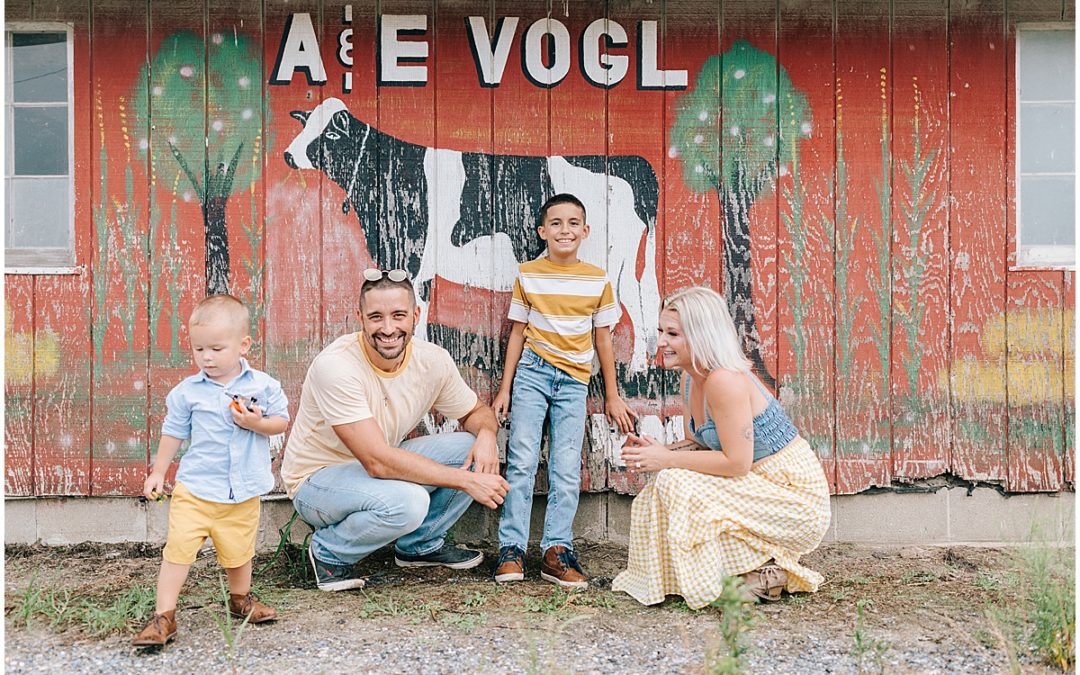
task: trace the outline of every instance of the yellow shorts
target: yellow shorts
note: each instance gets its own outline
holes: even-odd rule
[[[177,483],[173,489],[170,507],[167,540],[162,557],[169,562],[181,565],[189,565],[195,561],[197,553],[208,536],[213,540],[217,553],[217,559],[223,568],[234,568],[242,566],[254,557],[256,536],[260,517],[261,499],[257,496],[237,504],[212,502],[195,497],[182,483]]]

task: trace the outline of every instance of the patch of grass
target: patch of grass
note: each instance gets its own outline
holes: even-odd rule
[[[712,648],[706,651],[705,672],[711,675],[724,675],[744,672],[744,657],[747,651],[745,636],[753,626],[753,601],[748,597],[743,580],[737,576],[725,576],[720,596],[710,605],[720,611],[720,635],[724,648],[722,653]]]
[[[695,611],[688,606],[682,598],[675,598],[664,605],[666,609],[677,612],[686,613],[694,613]]]
[[[475,608],[480,607],[486,604],[490,594],[477,590],[471,594],[462,601],[462,605],[467,608]]]
[[[579,606],[585,606],[603,609],[613,609],[617,604],[615,593],[599,591],[601,592],[584,593],[576,594],[573,599],[573,604]]]
[[[864,625],[864,608],[872,606],[872,602],[861,600],[856,603],[857,614],[851,654],[855,657],[858,673],[870,672],[867,667],[873,664],[873,670],[879,673],[884,673],[885,667],[885,654],[888,649],[888,645],[885,641],[871,637],[866,633]]]
[[[35,575],[30,580],[26,589],[14,598],[13,608],[9,613],[15,625],[22,625],[30,629],[37,621],[45,622],[53,629],[77,628],[98,637],[118,632],[125,632],[148,619],[154,609],[154,589],[148,586],[134,585],[107,600],[99,597],[80,596],[67,588],[54,588],[40,585]]]
[[[487,612],[471,613],[455,612],[449,611],[440,613],[437,620],[441,624],[465,630],[472,630],[486,625],[488,620]]]
[[[524,596],[522,603],[523,607],[526,612],[532,613],[551,614],[560,612],[573,602],[575,594],[556,587],[548,596],[542,597]]]
[[[99,636],[119,632],[125,632],[149,619],[153,612],[155,604],[155,588],[136,585],[122,592],[108,605],[100,606],[91,600],[84,600],[82,607],[82,624],[92,633]]]
[[[361,591],[365,598],[364,602],[358,613],[361,618],[366,619],[382,616],[397,617],[406,614],[409,610],[409,606],[399,600],[390,594],[383,595],[378,599],[369,595],[365,592]]]
[[[1064,550],[1045,547],[1036,547],[1025,551],[1022,556],[1025,563],[1023,571],[1024,583],[1022,587],[1031,629],[1030,640],[1044,661],[1066,672],[1075,665],[1075,650],[1074,637],[1076,629],[1075,608],[1075,572],[1070,558],[1066,556]]]

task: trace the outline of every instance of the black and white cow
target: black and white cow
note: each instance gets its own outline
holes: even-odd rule
[[[658,181],[650,164],[642,156],[558,156],[546,157],[471,153],[424,147],[388,135],[355,118],[340,99],[328,97],[310,112],[293,111],[292,116],[305,125],[284,153],[285,162],[294,169],[320,169],[346,192],[342,209],[356,212],[372,259],[384,269],[405,269],[416,282],[422,314],[416,333],[425,337],[431,281],[437,276],[461,285],[510,292],[519,262],[542,255],[544,247],[535,230],[540,206],[551,194],[571,192],[585,204],[591,230],[578,255],[606,270],[619,302],[630,314],[634,337],[630,372],[645,370],[649,353],[654,351],[660,301],[655,268],[655,227],[658,198]],[[636,263],[643,236],[645,259],[641,279],[636,276]]]

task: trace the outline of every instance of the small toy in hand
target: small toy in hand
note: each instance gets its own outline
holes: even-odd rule
[[[161,502],[169,498],[169,495],[163,492],[160,493],[155,490],[151,492],[151,496],[155,502]]]
[[[240,413],[243,413],[245,408],[249,412],[255,412],[254,407],[257,401],[256,397],[249,398],[239,394],[231,394],[232,401],[229,406]]]

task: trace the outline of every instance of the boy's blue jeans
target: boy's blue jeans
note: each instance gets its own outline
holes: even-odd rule
[[[371,478],[358,460],[323,468],[310,476],[297,491],[292,502],[301,517],[315,529],[310,544],[316,558],[324,562],[340,565],[350,565],[396,539],[396,550],[406,554],[423,555],[439,549],[443,544],[445,534],[474,500],[466,493],[458,490],[389,479]],[[427,435],[404,441],[400,447],[448,466],[461,468],[476,438],[467,431]]]
[[[509,437],[506,478],[509,484],[509,491],[504,501],[499,530],[500,546],[517,546],[526,551],[529,535],[534,483],[540,455],[544,419],[549,417],[549,486],[541,549],[545,550],[554,544],[572,548],[572,526],[579,500],[582,445],[584,435],[587,386],[545,361],[530,349],[525,349],[519,361],[512,388],[510,433]]]

